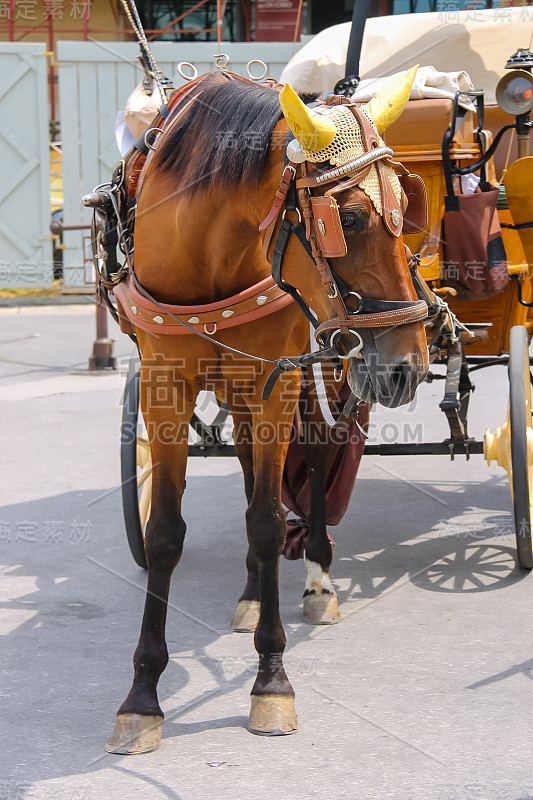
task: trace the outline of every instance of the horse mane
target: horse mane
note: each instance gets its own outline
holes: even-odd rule
[[[175,121],[170,118],[168,132],[159,139],[151,168],[171,176],[180,190],[191,192],[220,185],[231,188],[245,181],[256,186],[262,175],[268,155],[273,129],[282,116],[278,91],[219,73],[209,73],[199,80],[177,107]],[[283,150],[284,142],[279,142],[279,149]]]

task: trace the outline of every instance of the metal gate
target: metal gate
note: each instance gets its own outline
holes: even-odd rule
[[[40,43],[18,43],[0,43],[0,162],[0,288],[45,288],[52,285],[53,276],[51,238],[49,229],[50,217],[48,131],[48,112],[45,45]]]
[[[115,139],[116,112],[124,109],[127,98],[144,75],[137,59],[139,48],[133,43],[99,42],[58,42],[59,88],[63,161],[64,224],[77,226],[90,223],[91,213],[80,204],[80,197],[99,183],[109,181],[113,167],[118,162],[120,155]],[[175,70],[179,61],[191,61],[201,74],[215,68],[216,43],[183,43],[155,42],[150,46],[161,70],[178,86],[184,83]],[[246,63],[255,58],[260,58],[268,65],[269,77],[278,77],[294,50],[293,45],[281,43],[224,43],[222,50],[230,56],[229,70],[246,75]],[[88,236],[88,231],[64,230],[64,282],[66,286],[82,286],[87,279],[84,267],[84,238]],[[253,68],[256,74],[259,68],[256,63]]]

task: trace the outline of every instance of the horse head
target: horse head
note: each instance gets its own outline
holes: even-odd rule
[[[363,400],[393,407],[409,402],[429,366],[423,320],[427,313],[424,303],[418,300],[411,277],[402,236],[403,217],[407,202],[397,172],[408,172],[391,159],[392,153],[379,136],[401,113],[407,101],[415,72],[415,68],[390,83],[367,105],[355,105],[337,97],[330,103],[320,103],[309,109],[287,84],[280,94],[280,103],[289,128],[287,151],[289,162],[285,169],[294,170],[297,199],[292,215],[287,204],[285,214],[292,219],[302,218],[313,259],[298,243],[292,244],[291,257],[283,268],[283,279],[293,284],[317,317],[319,325],[314,333],[321,346],[336,344],[348,359],[347,380],[354,394]],[[270,233],[274,239],[276,232],[273,225]]]

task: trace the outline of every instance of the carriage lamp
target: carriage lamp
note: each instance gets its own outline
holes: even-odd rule
[[[533,67],[533,54],[529,49],[523,48],[519,48],[509,59],[505,67],[507,69],[525,69],[531,72],[531,68]]]
[[[531,127],[530,113],[533,108],[533,76],[531,72],[533,65],[533,54],[529,50],[521,49],[516,52],[509,60],[505,67],[510,71],[500,79],[496,88],[496,99],[498,104],[503,111],[515,117],[515,123],[518,141],[518,158],[529,156],[529,135]]]
[[[516,116],[527,114],[533,109],[533,76],[527,71],[523,69],[514,69],[501,78],[496,88],[496,99],[499,106],[507,113]]]

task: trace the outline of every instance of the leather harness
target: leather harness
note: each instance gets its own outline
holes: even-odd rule
[[[340,365],[339,359],[346,360],[359,354],[363,342],[356,330],[410,324],[427,318],[428,309],[425,300],[393,301],[365,298],[349,289],[330,266],[328,259],[345,255],[347,251],[337,203],[333,195],[358,185],[374,164],[379,178],[383,209],[383,221],[390,235],[400,237],[404,223],[402,211],[383,168],[385,163],[420,183],[414,194],[423,192],[425,210],[425,192],[422,180],[391,160],[392,150],[383,147],[365,114],[343,96],[329,96],[327,104],[346,103],[360,125],[366,153],[346,167],[333,169],[313,175],[309,174],[307,163],[286,162],[273,205],[259,229],[265,230],[264,251],[267,256],[280,213],[282,218],[272,252],[272,276],[242,292],[223,301],[200,306],[180,306],[161,303],[151,296],[137,280],[133,267],[132,252],[126,254],[130,275],[125,282],[126,270],[120,270],[120,281],[103,280],[107,289],[110,282],[116,298],[121,329],[130,335],[136,327],[163,334],[196,334],[234,352],[275,365],[263,388],[263,398],[267,399],[280,373],[327,361]],[[311,353],[273,361],[241,352],[211,338],[217,331],[261,318],[286,306],[295,301],[311,323],[320,350]],[[283,256],[292,233],[296,235],[315,264],[328,297],[334,304],[337,315],[320,323],[296,288],[284,281],[282,275]],[[340,337],[348,335],[356,336],[355,347],[339,349]],[[335,184],[324,195],[312,196],[312,189],[330,183]],[[408,233],[424,229],[425,224],[425,218],[414,226],[411,221]],[[298,221],[292,224],[286,217],[286,211],[297,211]],[[355,298],[358,303],[354,310],[346,305]],[[338,178],[349,171],[349,179],[339,182]],[[179,94],[186,97],[190,92],[181,90]],[[151,137],[160,129],[153,127]],[[150,132],[143,136],[145,142]]]
[[[255,320],[268,315],[285,307],[293,302],[291,296],[277,286],[272,277],[268,278],[238,294],[221,301],[200,306],[185,306],[162,304],[166,311],[145,298],[137,286],[134,274],[130,274],[129,281],[120,283],[114,287],[114,294],[117,301],[121,329],[129,333],[129,326],[134,325],[150,332],[176,335],[202,331],[211,336],[221,330]],[[189,323],[193,331],[183,325],[183,322]]]

